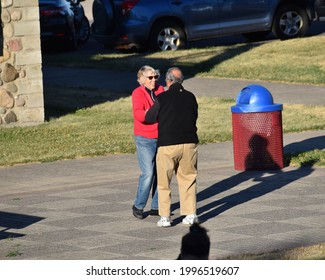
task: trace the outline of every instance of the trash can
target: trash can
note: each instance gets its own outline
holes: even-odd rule
[[[232,117],[233,142],[234,156],[234,166],[235,170],[268,170],[280,169],[284,167],[283,152],[282,113],[282,104],[274,104],[272,95],[266,88],[260,85],[251,84],[240,91],[236,100],[236,105],[231,107]]]

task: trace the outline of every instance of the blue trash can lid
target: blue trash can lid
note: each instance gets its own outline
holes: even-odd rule
[[[260,85],[252,84],[242,89],[237,97],[236,101],[236,105],[231,107],[231,111],[234,113],[240,113],[261,112],[270,112],[282,110],[282,104],[274,104],[272,95],[266,88]]]

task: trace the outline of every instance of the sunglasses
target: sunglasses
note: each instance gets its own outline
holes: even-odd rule
[[[156,80],[160,79],[159,78],[159,75],[154,75],[156,76],[147,76],[148,79],[151,80],[154,78]]]

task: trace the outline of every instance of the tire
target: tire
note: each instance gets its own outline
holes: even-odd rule
[[[113,6],[112,0],[108,0],[104,6],[103,1],[93,1],[92,9],[93,21],[91,28],[93,34],[104,35],[108,35],[113,33],[115,29],[115,12]]]
[[[80,26],[79,35],[78,39],[79,43],[86,43],[88,41],[90,34],[90,25],[88,20],[86,16],[83,16]]]
[[[70,36],[67,43],[67,50],[70,51],[76,51],[78,47],[78,42],[77,35],[75,29],[74,29],[70,35]]]
[[[186,42],[186,37],[184,31],[177,23],[164,21],[159,23],[154,26],[151,32],[150,38],[149,45],[150,50],[155,51],[159,50],[160,51],[176,50],[180,49],[185,48]]]
[[[242,34],[242,36],[246,38],[248,40],[252,42],[261,41],[263,40],[269,35],[270,31],[258,31],[260,32],[255,32]]]
[[[274,18],[272,29],[273,34],[278,38],[282,40],[290,39],[305,36],[308,30],[310,22],[307,14],[305,10],[295,5],[287,4],[279,8]]]

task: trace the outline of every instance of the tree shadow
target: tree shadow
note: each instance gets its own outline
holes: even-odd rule
[[[66,58],[67,62],[63,62],[58,71],[68,72],[63,81],[55,81],[55,78],[49,76],[44,70],[49,62],[56,59],[56,53],[47,52],[43,51],[43,72],[45,119],[47,120],[73,113],[77,110],[89,107],[109,101],[113,101],[123,97],[129,96],[133,90],[138,85],[136,81],[136,75],[137,69],[146,64],[150,65],[161,70],[161,73],[165,73],[169,67],[176,65],[181,67],[186,79],[193,77],[199,73],[208,71],[216,65],[266,43],[274,38],[271,34],[264,40],[249,42],[240,35],[219,37],[217,38],[190,43],[188,48],[204,49],[206,55],[211,57],[203,62],[195,63],[195,57],[184,53],[184,59],[188,59],[189,63],[179,63],[182,57],[172,59],[167,56],[164,58],[152,58],[150,53],[131,53],[127,58],[128,64],[130,65],[129,72],[125,72],[124,68],[119,66],[125,63],[126,58],[107,58],[102,61],[104,63],[95,63],[92,67],[98,70],[106,70],[101,73],[98,71],[92,71],[88,68],[84,77],[79,67],[89,67],[89,61],[92,61],[94,56],[98,54],[113,53],[122,52],[119,50],[107,50],[92,38],[86,44],[81,46],[76,52],[68,52]],[[322,33],[324,25],[319,24],[313,25],[307,36],[312,36]],[[205,49],[210,46],[233,46],[225,51],[217,53],[213,50]],[[75,68],[69,67],[71,60],[72,64],[80,65]],[[111,60],[108,67],[104,60]],[[163,84],[163,76],[159,82]],[[141,60],[141,65],[139,65],[139,57]],[[48,62],[48,57],[53,57]]]
[[[106,58],[106,60],[111,60],[115,68],[109,69],[105,68],[105,59],[102,65],[95,69],[89,69],[73,68],[65,66],[57,68],[57,70],[47,71],[45,62],[43,68],[44,102],[45,112],[45,119],[47,120],[75,112],[76,110],[89,107],[109,101],[113,101],[123,97],[130,96],[134,88],[138,86],[136,79],[136,71],[132,72],[119,71],[119,64],[125,64],[125,58],[120,58]],[[211,57],[204,62],[187,64],[180,66],[186,79],[194,76],[198,73],[208,71],[216,65],[232,58],[255,47],[257,44],[236,45],[219,54],[212,50],[207,50],[205,54]],[[128,57],[129,65],[138,65],[140,56],[142,65],[148,64],[155,68],[160,69],[161,73],[165,73],[171,66],[178,65],[178,59],[162,58],[153,58],[146,54],[134,54]],[[85,61],[91,61],[93,54],[84,54]],[[184,54],[185,58],[193,61],[196,57],[188,57]],[[62,71],[67,72],[59,75],[56,71]],[[163,76],[159,82],[164,85]]]
[[[0,230],[0,240],[10,238],[16,238],[25,236],[25,234],[23,234],[12,232],[12,230],[17,229],[22,229],[40,221],[44,219],[43,217],[33,216],[22,214],[6,212],[0,211],[0,228],[4,228]]]
[[[58,118],[65,115],[73,113],[80,109],[90,108],[95,105],[116,100],[130,95],[130,92],[112,93],[109,91],[99,90],[92,88],[65,87],[61,86],[55,87],[44,85],[44,97],[45,119],[47,121],[54,118]]]

